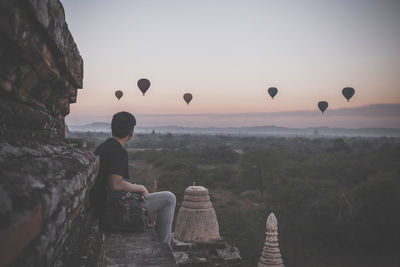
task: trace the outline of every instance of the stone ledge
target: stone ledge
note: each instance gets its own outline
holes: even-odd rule
[[[138,267],[150,266],[169,267],[176,267],[176,265],[173,254],[169,246],[156,240],[155,234],[153,230],[150,229],[143,233],[106,233],[103,248],[103,266],[117,266],[121,267],[125,266]]]
[[[0,143],[0,262],[1,266],[13,263],[22,266],[51,266],[62,251],[64,243],[69,237],[76,218],[85,211],[88,192],[97,175],[98,167],[98,160],[93,153],[83,148],[77,143],[67,141],[57,144],[33,144],[22,146],[12,146],[7,143]],[[29,234],[21,236],[24,231],[30,232]]]
[[[239,250],[235,247],[232,246],[222,238],[215,242],[206,242],[202,243],[186,242],[179,241],[174,238],[173,237],[172,244],[174,256],[179,266],[185,267],[186,266],[223,266],[230,267],[241,266],[241,258]]]

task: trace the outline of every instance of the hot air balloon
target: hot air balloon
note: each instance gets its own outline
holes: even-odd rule
[[[343,88],[342,92],[343,96],[347,99],[347,102],[349,102],[350,98],[354,95],[355,91],[352,87],[346,87],[344,88]]]
[[[143,94],[143,97],[148,89],[149,89],[150,85],[150,81],[147,79],[143,78],[139,80],[138,80],[137,84],[140,90]]]
[[[123,92],[121,90],[117,90],[116,92],[115,90],[115,96],[116,96],[119,101],[122,96],[123,96]]]
[[[278,91],[279,90],[275,87],[270,87],[268,90],[269,95],[272,97],[272,100],[277,93]]]
[[[321,111],[323,114],[324,112],[327,108],[328,106],[328,102],[324,101],[320,101],[319,103],[318,101],[318,107]]]
[[[185,93],[183,97],[187,104],[189,104],[191,101],[193,97],[191,93]]]

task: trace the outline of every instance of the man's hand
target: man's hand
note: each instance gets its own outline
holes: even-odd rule
[[[136,185],[139,186],[141,189],[141,191],[143,198],[147,198],[147,197],[149,193],[147,189],[142,185]]]

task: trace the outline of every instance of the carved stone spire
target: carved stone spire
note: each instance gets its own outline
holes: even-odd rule
[[[280,252],[278,241],[278,225],[277,220],[273,212],[267,217],[266,228],[266,239],[264,247],[261,256],[259,260],[258,267],[284,267],[282,258]]]

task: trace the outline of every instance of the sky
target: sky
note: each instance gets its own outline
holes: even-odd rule
[[[318,0],[292,1],[246,0],[168,0],[61,0],[65,10],[67,23],[84,61],[84,78],[83,89],[79,89],[77,103],[71,105],[71,112],[66,118],[67,124],[82,124],[98,121],[109,121],[114,113],[124,110],[136,114],[139,125],[231,126],[272,125],[291,127],[324,126],[345,127],[400,127],[400,113],[377,116],[361,115],[346,117],[328,115],[331,110],[347,110],[375,104],[400,104],[400,12],[400,1],[396,0]],[[151,82],[151,87],[143,97],[136,84],[139,78],[148,78]],[[353,87],[356,91],[350,102],[346,102],[340,91],[347,86]],[[329,107],[323,116],[317,109],[317,103],[322,100],[328,101]],[[278,88],[278,95],[272,100],[267,94],[267,89],[273,86]],[[193,99],[189,106],[183,101],[183,93],[192,93]],[[124,94],[119,102],[114,95],[115,90],[122,90]],[[302,116],[303,112],[311,112],[314,117]],[[270,114],[260,118],[259,113]],[[222,119],[231,116],[236,119]]]

